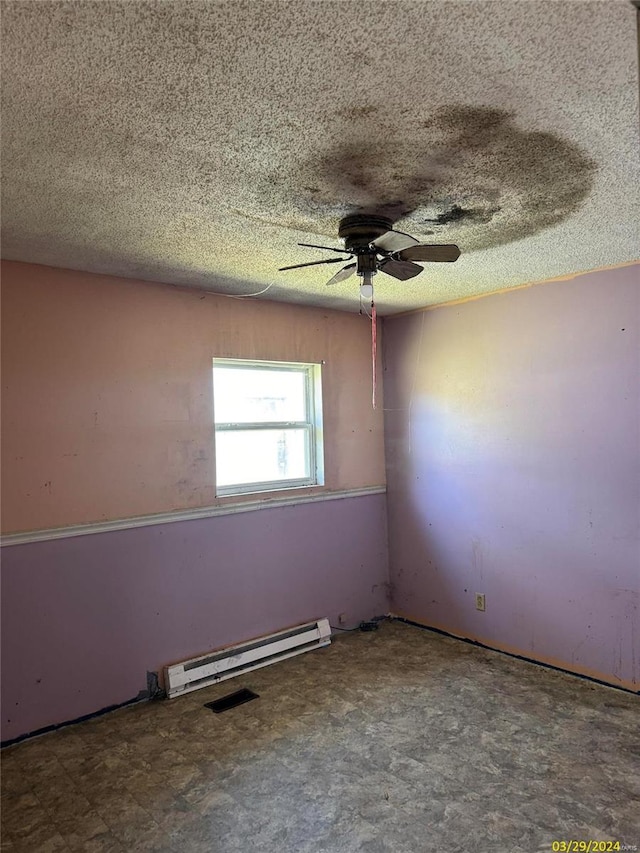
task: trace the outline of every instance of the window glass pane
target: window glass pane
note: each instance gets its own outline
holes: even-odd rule
[[[214,366],[214,410],[216,423],[233,423],[306,421],[305,395],[306,391],[306,372],[291,370],[236,368]]]
[[[305,429],[262,429],[250,430],[216,431],[216,482],[219,487],[252,483],[304,479],[310,478],[309,455],[308,451],[309,431]]]

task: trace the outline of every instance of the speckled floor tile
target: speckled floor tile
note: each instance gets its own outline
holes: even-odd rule
[[[33,832],[16,840],[13,849],[18,853],[34,853],[35,850],[39,853],[66,853],[70,850],[64,838],[51,826],[41,826]]]
[[[120,853],[139,850],[161,853],[426,853],[543,853],[558,839],[616,840],[640,848],[640,749],[639,698],[396,622],[383,624],[378,632],[348,634],[324,649],[250,673],[247,678],[198,691],[175,700],[133,706],[2,751],[2,853]],[[217,716],[202,706],[243,684],[258,692],[260,699]]]

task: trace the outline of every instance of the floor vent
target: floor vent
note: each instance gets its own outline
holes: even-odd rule
[[[214,713],[218,714],[260,697],[248,688],[243,688],[235,692],[227,695],[217,700],[205,704],[204,707],[211,709]]]
[[[260,638],[165,668],[167,697],[171,698],[207,686],[313,649],[328,645],[330,641],[331,629],[327,618],[316,621]]]

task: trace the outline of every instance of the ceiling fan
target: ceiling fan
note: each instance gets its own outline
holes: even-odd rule
[[[393,229],[393,220],[383,216],[357,213],[344,218],[339,222],[338,237],[343,240],[345,248],[335,248],[299,242],[300,246],[340,252],[347,256],[303,263],[280,268],[281,271],[323,264],[338,263],[353,259],[327,281],[327,285],[332,285],[344,280],[354,273],[363,278],[361,289],[362,296],[372,296],[372,277],[379,271],[401,280],[406,280],[422,273],[423,267],[414,262],[455,262],[461,254],[457,244],[424,244],[407,234]]]

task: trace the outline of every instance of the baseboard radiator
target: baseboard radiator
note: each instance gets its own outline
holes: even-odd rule
[[[331,644],[331,631],[328,619],[321,619],[240,644],[228,647],[220,651],[165,667],[165,684],[168,698],[172,698],[251,671],[290,657]]]

